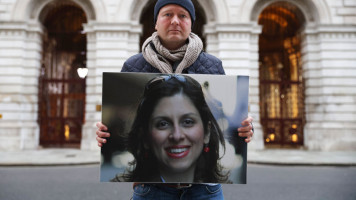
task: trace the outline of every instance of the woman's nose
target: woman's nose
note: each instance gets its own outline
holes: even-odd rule
[[[172,130],[172,131],[170,135],[170,139],[175,141],[179,141],[183,139],[184,139],[185,135],[184,136],[184,131],[181,127],[177,126],[175,126]]]

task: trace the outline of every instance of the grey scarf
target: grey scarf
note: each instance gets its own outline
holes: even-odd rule
[[[188,40],[190,42],[175,50],[169,50],[162,45],[159,39],[157,32],[154,32],[151,37],[148,38],[144,43],[142,47],[142,52],[144,57],[146,61],[156,68],[162,73],[181,73],[186,68],[192,65],[196,60],[201,52],[203,48],[203,44],[200,38],[194,33],[190,33]],[[176,62],[182,60],[177,67],[175,71],[173,71],[173,68],[170,62]],[[155,48],[156,52],[150,45],[151,41]]]

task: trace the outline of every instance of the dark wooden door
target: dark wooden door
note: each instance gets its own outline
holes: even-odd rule
[[[50,8],[51,12],[47,15],[43,23],[46,29],[43,41],[43,60],[40,73],[39,88],[39,112],[38,116],[40,128],[40,145],[47,147],[74,147],[79,148],[82,134],[82,127],[85,117],[85,103],[86,85],[85,78],[80,78],[76,69],[86,67],[86,36],[82,31],[82,24],[86,22],[86,18],[84,13],[80,8],[73,5],[60,4],[59,6],[54,5]]]
[[[301,40],[299,32],[304,22],[304,17],[298,8],[289,3],[284,2],[280,2],[271,5],[264,9],[259,18],[259,24],[263,26],[262,33],[259,38],[259,58],[260,108],[261,123],[263,128],[264,135],[264,139],[266,147],[297,147],[303,145],[303,130],[305,118],[304,109],[304,88],[301,64]]]

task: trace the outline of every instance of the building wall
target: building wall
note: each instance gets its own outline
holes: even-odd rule
[[[305,145],[311,149],[334,150],[336,149],[341,150],[356,150],[355,141],[356,127],[355,123],[356,117],[355,107],[356,81],[355,77],[356,73],[356,35],[354,26],[323,25],[318,27],[308,27],[305,32],[304,39],[304,50],[303,54],[304,70],[304,75],[306,82],[306,101],[307,123],[305,129]]]
[[[4,23],[0,22],[0,114],[2,114],[2,119],[0,119],[0,149],[32,149],[38,146],[38,136],[37,113],[38,79],[41,54],[41,31],[40,27],[22,23],[10,22]]]
[[[307,23],[301,32],[303,36],[302,52],[303,72],[306,89],[306,106],[305,147],[310,150],[356,150],[356,22],[356,0],[284,0],[298,6],[305,16]],[[0,0],[0,115],[0,150],[36,149],[39,144],[39,130],[37,122],[38,80],[41,61],[42,42],[41,37],[43,30],[40,20],[40,14],[48,3],[54,2],[54,0]],[[139,51],[139,38],[142,28],[139,22],[140,15],[148,0],[72,0],[86,11],[89,20],[84,29],[87,33],[87,65],[89,72],[87,79],[86,122],[83,128],[82,149],[96,149],[95,123],[101,119],[101,113],[95,109],[101,102],[102,71],[119,72],[126,59]],[[257,22],[258,17],[264,8],[278,0],[197,0],[206,12],[207,22],[205,29],[207,44],[207,51],[222,59],[227,74],[241,74],[250,75],[250,114],[255,120],[255,138],[249,145],[249,149],[263,149],[263,135],[259,121],[258,34],[262,31]]]

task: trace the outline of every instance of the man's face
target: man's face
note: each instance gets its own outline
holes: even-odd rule
[[[191,28],[192,24],[191,19],[189,12],[182,7],[178,5],[172,4],[168,4],[160,9],[155,27],[156,29],[162,45],[168,49],[173,50],[177,49],[184,45],[189,36],[191,32]]]

